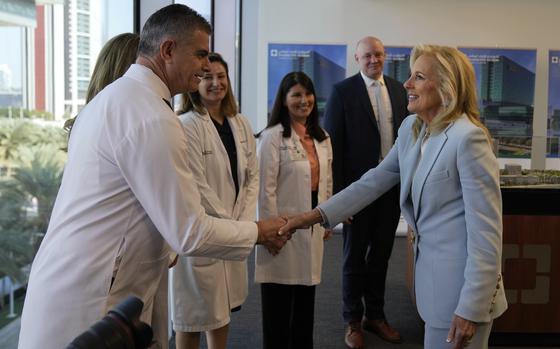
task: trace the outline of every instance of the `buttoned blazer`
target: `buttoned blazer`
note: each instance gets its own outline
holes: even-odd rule
[[[324,128],[330,133],[333,152],[333,184],[335,193],[341,190],[359,178],[370,169],[378,165],[381,146],[378,126],[365,83],[360,72],[334,85],[333,90],[327,102],[324,119]],[[391,102],[394,138],[396,138],[398,129],[402,122],[408,114],[406,91],[401,83],[387,76],[383,76]]]
[[[483,130],[470,122],[465,115],[450,124],[444,131],[428,138],[422,156],[421,145],[425,132],[424,126],[416,140],[412,134],[412,126],[417,116],[413,115],[407,118],[399,130],[397,141],[386,158],[376,167],[346,189],[319,206],[329,224],[334,225],[357,212],[377,198],[397,183],[401,182],[400,201],[402,213],[416,234],[413,244],[415,260],[415,293],[419,312],[424,321],[435,327],[448,328],[454,314],[475,322],[487,322],[503,313],[507,307],[501,275],[502,227],[502,213],[498,164]]]

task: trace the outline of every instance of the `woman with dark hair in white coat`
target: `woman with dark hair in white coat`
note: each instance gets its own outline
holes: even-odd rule
[[[310,78],[302,72],[293,72],[286,75],[281,82],[267,127],[259,136],[258,154],[260,171],[260,186],[258,206],[260,218],[282,215],[292,215],[303,210],[309,210],[330,197],[332,193],[332,152],[330,139],[325,131],[319,126],[317,102],[313,84]],[[318,225],[297,232],[277,256],[264,249],[256,248],[255,280],[261,284],[264,348],[300,349],[313,348],[313,333],[315,286],[320,283],[323,257],[323,240],[329,237],[331,232]]]
[[[259,176],[255,142],[252,130],[246,118],[237,112],[237,106],[231,90],[227,64],[218,53],[209,53],[210,69],[202,78],[197,91],[184,96],[183,110],[180,116],[187,138],[188,165],[192,172],[199,188],[202,204],[207,214],[216,217],[248,221],[255,220]],[[239,308],[247,297],[247,270],[246,261],[226,261],[213,258],[199,257],[179,257],[178,264],[172,269],[172,309],[177,348],[199,348],[200,332],[205,331],[209,349],[226,348],[231,311]]]

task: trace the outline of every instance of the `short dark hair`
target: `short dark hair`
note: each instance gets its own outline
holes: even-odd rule
[[[212,31],[210,25],[207,20],[195,11],[187,6],[180,4],[173,4],[162,8],[157,11],[150,16],[144,25],[140,35],[140,41],[138,51],[138,55],[149,56],[154,56],[159,50],[159,46],[163,40],[170,37],[176,39],[183,37],[186,35],[192,35],[197,29],[210,35]]]
[[[221,64],[224,68],[226,73],[228,85],[228,89],[224,98],[221,103],[221,112],[227,117],[231,117],[237,115],[238,110],[237,108],[237,104],[233,95],[230,77],[229,74],[228,64],[219,53],[211,52],[208,56],[209,61],[212,63],[216,62]],[[181,109],[177,114],[182,114],[190,111],[194,109],[198,114],[204,114],[206,111],[201,99],[199,91],[198,90],[190,93],[184,93],[182,96],[183,102]]]
[[[319,124],[319,116],[317,102],[317,97],[312,80],[303,72],[291,72],[284,76],[280,84],[266,128],[270,128],[280,123],[283,127],[283,137],[286,138],[291,137],[291,121],[288,110],[284,102],[289,91],[292,87],[299,84],[312,93],[315,98],[315,100],[312,111],[306,121],[306,125],[307,133],[314,139],[321,141],[327,138],[326,134]]]

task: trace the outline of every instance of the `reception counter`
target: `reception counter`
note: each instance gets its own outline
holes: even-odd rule
[[[503,248],[502,265],[506,295],[509,307],[501,317],[495,320],[493,328],[495,338],[504,340],[514,333],[533,334],[533,340],[542,339],[549,345],[560,345],[560,188],[556,186],[545,187],[539,186],[529,186],[525,187],[502,187],[503,213]],[[507,336],[497,336],[501,333]]]

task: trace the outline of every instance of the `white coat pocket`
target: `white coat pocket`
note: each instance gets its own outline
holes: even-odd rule
[[[206,257],[189,257],[190,261],[193,266],[205,266],[214,264],[219,261],[219,259]]]

